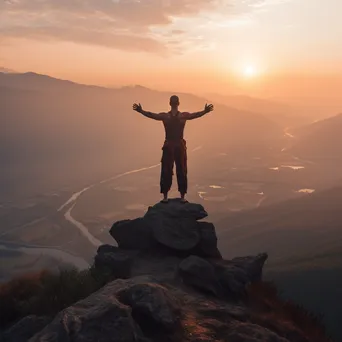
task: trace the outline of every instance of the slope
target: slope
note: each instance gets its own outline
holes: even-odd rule
[[[342,128],[342,114],[338,114],[338,115],[322,120],[313,123],[296,129],[292,132],[296,139],[295,143],[291,149],[291,152],[299,156],[311,159],[335,159],[341,157],[342,135],[341,136]]]

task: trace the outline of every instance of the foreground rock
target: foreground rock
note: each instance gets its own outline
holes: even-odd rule
[[[116,296],[118,284],[108,285],[98,292],[66,309],[56,316],[54,320],[39,333],[32,338],[29,342],[37,342],[44,341],[55,342],[59,341],[90,342],[95,341],[108,342],[112,341],[125,342],[130,342],[145,341],[143,334],[139,326],[132,317],[132,311],[130,307],[120,302]]]
[[[175,326],[178,321],[179,305],[178,307],[176,298],[171,295],[166,288],[156,284],[147,283],[143,284],[136,284],[119,291],[117,295],[121,302],[124,303],[132,308],[132,314],[142,327],[146,329],[150,329],[156,326],[160,329],[170,330]]]
[[[50,324],[28,341],[33,342],[39,342],[43,341],[54,342],[60,341],[87,342],[99,341],[104,342],[139,342],[148,341],[142,331],[149,331],[156,326],[168,330],[175,326],[178,321],[179,308],[176,299],[172,297],[168,290],[160,285],[153,283],[154,279],[147,277],[138,277],[127,280],[118,280],[111,283],[89,297],[77,303],[58,314]]]

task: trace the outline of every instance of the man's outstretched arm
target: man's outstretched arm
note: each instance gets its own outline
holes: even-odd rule
[[[186,120],[192,120],[201,117],[210,112],[214,110],[214,106],[211,104],[206,104],[204,110],[199,112],[191,113],[187,113],[185,116]]]
[[[133,110],[134,110],[149,118],[160,121],[164,119],[165,113],[161,113],[159,114],[146,111],[143,110],[141,105],[140,103],[138,104],[134,103],[136,104],[133,104]]]

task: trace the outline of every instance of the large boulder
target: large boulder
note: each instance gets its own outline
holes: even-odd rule
[[[253,282],[261,280],[262,276],[262,271],[264,264],[268,257],[266,253],[255,256],[251,256],[238,258],[216,265],[216,271],[221,285],[224,289],[226,293],[230,293],[236,295],[240,295],[245,294],[245,292],[247,285]]]
[[[148,219],[150,223],[153,227],[153,232],[155,240],[161,244],[174,250],[179,251],[190,251],[198,244],[200,240],[200,236],[199,232],[197,228],[197,221],[187,218],[171,218],[166,216],[160,215],[156,215]]]
[[[186,284],[217,296],[220,296],[221,290],[221,286],[218,280],[215,270],[214,266],[206,260],[201,258],[197,256],[190,256],[182,261],[179,266],[179,273],[184,283]]]
[[[129,278],[131,275],[132,264],[137,253],[135,251],[131,251],[123,250],[117,247],[108,245],[103,245],[98,248],[97,254],[94,261],[95,268],[101,271],[110,276],[117,278]]]
[[[111,235],[117,242],[119,247],[123,249],[134,249],[138,250],[145,249],[149,249],[153,244],[152,227],[147,220],[142,218],[138,218],[133,220],[127,220],[119,221],[114,224],[110,230]]]
[[[203,257],[222,259],[221,255],[217,247],[217,239],[214,225],[206,222],[199,222],[198,220],[206,217],[207,214],[202,205],[193,203],[182,203],[176,199],[172,199],[167,204],[159,203],[149,208],[144,217],[133,220],[125,220],[117,222],[111,228],[110,233],[117,242],[120,249],[141,250],[150,252],[162,250],[167,253],[179,256],[183,256],[197,255]]]
[[[33,336],[42,330],[47,324],[51,322],[51,318],[45,316],[41,317],[35,315],[31,315],[22,319],[15,324],[11,327],[4,333],[3,340],[7,342],[26,342]],[[4,309],[6,308],[1,308]]]
[[[210,292],[219,297],[228,297],[239,298],[245,295],[247,285],[261,279],[262,270],[264,263],[267,258],[267,254],[259,254],[261,255],[234,259],[230,261],[218,260],[206,260],[197,256],[191,256],[182,261],[179,266],[179,273],[185,283],[199,289]]]
[[[133,316],[139,324],[144,330],[148,330],[152,328],[171,330],[179,320],[178,314],[180,310],[176,300],[169,292],[166,288],[160,285],[151,283],[145,283],[141,284],[135,284],[118,292],[117,296],[121,302],[131,307]]]

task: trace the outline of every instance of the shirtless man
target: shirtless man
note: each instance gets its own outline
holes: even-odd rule
[[[163,203],[168,203],[168,193],[171,189],[174,163],[176,164],[176,170],[178,187],[181,197],[181,203],[187,203],[185,196],[187,192],[187,159],[186,142],[183,137],[185,125],[187,120],[192,120],[200,117],[214,110],[213,104],[206,104],[203,111],[192,113],[184,112],[180,112],[178,108],[180,104],[178,96],[174,95],[170,99],[171,110],[166,113],[161,113],[157,114],[143,110],[141,104],[133,104],[133,110],[134,110],[149,118],[163,122],[165,130],[165,141],[162,149],[163,151],[161,163],[160,191],[163,195]]]

